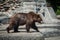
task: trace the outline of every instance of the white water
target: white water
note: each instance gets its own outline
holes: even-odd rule
[[[59,21],[56,17],[56,15],[53,10],[52,7],[47,8],[49,7],[41,7],[41,10],[37,13],[40,14],[42,18],[44,23],[60,23],[60,19]],[[42,12],[43,14],[43,11],[45,16],[43,16]]]

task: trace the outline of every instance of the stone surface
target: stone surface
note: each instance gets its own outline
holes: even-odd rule
[[[51,26],[47,26],[43,27],[44,26],[39,26],[38,28],[40,32],[36,32],[35,30],[31,29],[29,30],[32,32],[28,33],[27,33],[25,29],[25,25],[20,27],[19,26],[19,31],[21,32],[14,33],[12,29],[11,32],[12,33],[7,33],[6,30],[6,26],[7,28],[8,24],[4,25],[0,25],[0,40],[60,40],[60,26],[53,26],[55,27]]]
[[[56,36],[60,36],[60,26],[47,26],[43,25],[45,26],[37,26],[41,34],[45,37],[49,37]],[[6,30],[6,29],[8,25],[8,24],[4,25],[1,25],[0,28],[0,34],[1,34],[5,33],[3,34],[7,33]],[[23,26],[19,26],[19,29],[17,30],[21,31],[17,33],[21,33],[22,31],[22,33],[26,32],[25,25]],[[30,31],[32,33],[36,33],[36,31],[35,30],[31,28]],[[13,31],[14,30],[9,31],[12,33]]]
[[[15,33],[8,33],[5,32],[1,34],[0,32],[0,40],[44,40],[44,37],[39,33],[38,32],[34,33],[25,33],[27,32],[21,33],[23,32]]]
[[[45,40],[60,40],[60,36],[56,37],[53,37],[45,38]]]

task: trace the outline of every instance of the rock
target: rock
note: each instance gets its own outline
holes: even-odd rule
[[[39,33],[8,33],[10,34],[6,33],[5,34],[1,34],[0,36],[0,40],[44,40],[44,37]]]

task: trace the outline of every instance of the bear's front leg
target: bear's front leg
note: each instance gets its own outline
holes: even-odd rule
[[[34,21],[31,25],[31,29],[32,28],[38,32],[39,32],[39,31],[36,25],[35,26],[35,22]]]
[[[26,29],[29,34],[30,31],[30,25],[28,24],[26,24]]]

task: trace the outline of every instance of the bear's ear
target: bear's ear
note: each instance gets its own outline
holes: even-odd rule
[[[28,12],[31,13],[35,13],[32,11]]]
[[[36,14],[36,13],[32,11],[30,12],[28,13],[30,14]]]
[[[33,16],[37,15],[33,12],[31,12],[27,13]]]
[[[39,16],[41,15],[37,14],[35,15]]]

